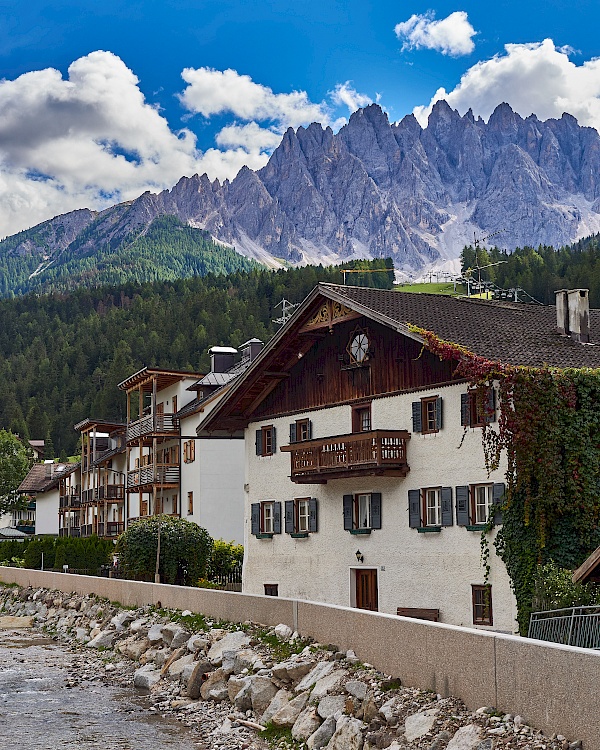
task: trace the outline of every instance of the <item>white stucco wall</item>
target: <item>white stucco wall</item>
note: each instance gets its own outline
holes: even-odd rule
[[[37,493],[36,498],[36,534],[41,534],[58,535],[59,531],[59,519],[58,515],[59,505],[59,487],[44,493]]]
[[[413,434],[406,449],[410,470],[406,478],[372,476],[329,480],[327,484],[303,485],[290,482],[290,455],[279,451],[272,457],[256,457],[254,444],[256,428],[272,424],[276,427],[278,448],[289,443],[289,422],[306,416],[312,420],[313,439],[351,433],[351,405],[338,406],[250,424],[246,432],[246,463],[245,540],[244,591],[253,594],[264,594],[264,583],[278,583],[280,596],[322,601],[340,605],[355,605],[353,570],[359,567],[355,553],[359,548],[364,557],[361,567],[378,569],[379,611],[395,614],[397,607],[439,608],[441,621],[457,625],[472,625],[472,603],[471,584],[484,584],[484,571],[480,562],[480,534],[456,525],[454,488],[459,485],[504,481],[504,465],[488,478],[484,462],[480,428],[464,430],[461,424],[460,396],[467,386],[455,385],[372,400],[372,429],[405,429]],[[285,500],[306,496],[317,497],[319,504],[318,532],[305,539],[294,539],[284,533],[269,539],[257,539],[250,532],[250,503],[272,499],[282,502],[282,517]],[[408,527],[408,490],[444,485],[453,488],[454,526],[442,528],[441,532],[422,534]],[[382,528],[367,535],[353,535],[343,529],[343,494],[382,492]],[[489,582],[492,586],[494,630],[515,632],[516,606],[504,565],[494,552],[492,532]],[[412,433],[412,402],[435,394],[443,397],[443,427],[437,434],[425,435]]]

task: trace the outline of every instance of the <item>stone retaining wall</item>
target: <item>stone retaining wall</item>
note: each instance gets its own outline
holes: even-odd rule
[[[600,692],[600,653],[573,647],[562,646],[506,635],[309,602],[228,592],[10,568],[0,568],[0,581],[7,583],[101,596],[132,607],[160,603],[163,607],[191,610],[211,617],[241,622],[250,620],[268,625],[286,624],[304,636],[309,636],[323,643],[333,642],[341,649],[353,649],[361,660],[370,662],[379,670],[400,677],[405,684],[459,697],[473,710],[485,704],[525,716],[528,722],[549,733],[555,732],[583,739],[585,750],[600,750],[600,712],[597,705]]]

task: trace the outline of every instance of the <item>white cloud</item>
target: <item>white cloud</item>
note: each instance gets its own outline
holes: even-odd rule
[[[477,33],[468,20],[467,13],[463,11],[455,11],[444,19],[436,20],[432,10],[424,14],[414,14],[407,21],[399,23],[395,26],[395,34],[403,43],[402,49],[417,49],[424,48],[436,50],[446,55],[457,56],[470,54],[474,48],[473,36]]]
[[[472,107],[475,115],[487,119],[499,103],[506,102],[524,118],[534,113],[541,119],[560,118],[565,111],[577,118],[580,124],[600,129],[600,58],[593,58],[578,66],[569,59],[570,48],[557,48],[550,38],[542,42],[529,44],[506,44],[504,55],[498,55],[489,60],[480,62],[468,69],[457,86],[450,93],[442,88],[438,90],[428,105],[414,108],[414,114],[424,127],[435,100],[444,99],[462,114]]]
[[[199,69],[187,68],[183,70],[182,77],[188,85],[180,96],[183,106],[191,112],[198,113],[206,117],[218,114],[229,113],[243,120],[272,121],[283,127],[296,127],[314,122],[328,123],[329,113],[325,103],[317,104],[310,101],[305,91],[295,91],[291,93],[276,94],[268,87],[256,83],[247,75],[243,75],[232,69],[221,71],[204,67]]]
[[[255,122],[251,122],[244,125],[235,124],[224,127],[216,136],[216,141],[218,145],[226,148],[232,148],[241,147],[250,153],[260,152],[273,149],[278,145],[281,140],[281,133],[277,133],[267,128],[262,128]]]
[[[358,92],[353,88],[350,81],[346,81],[345,83],[336,85],[333,91],[329,92],[332,102],[339,106],[346,106],[351,113],[362,107],[372,104],[372,99],[366,95]]]

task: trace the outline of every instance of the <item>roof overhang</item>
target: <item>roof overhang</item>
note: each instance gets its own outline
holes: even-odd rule
[[[121,390],[127,391],[134,390],[141,390],[145,392],[152,392],[156,381],[156,390],[161,390],[183,380],[190,379],[196,381],[206,376],[202,373],[198,373],[174,370],[165,370],[161,369],[144,367],[140,370],[121,382],[118,386]]]

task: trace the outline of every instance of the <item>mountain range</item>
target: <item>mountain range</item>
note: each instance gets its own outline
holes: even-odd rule
[[[99,212],[83,209],[61,215],[0,242],[0,295],[10,293],[15,278],[20,278],[19,291],[26,291],[31,280],[39,285],[60,266],[73,270],[78,258],[92,258],[101,251],[116,256],[133,242],[146,235],[159,217],[174,216],[178,224],[202,230],[205,237],[273,267],[291,264],[331,262],[356,258],[393,257],[397,269],[414,272],[458,257],[464,245],[494,233],[494,243],[503,248],[543,244],[562,245],[600,230],[600,137],[595,129],[580,126],[571,114],[541,122],[534,114],[524,119],[505,104],[500,104],[486,122],[469,111],[462,116],[444,101],[436,102],[424,129],[412,114],[393,124],[378,104],[357,110],[338,134],[318,124],[288,130],[265,167],[255,172],[244,166],[232,181],[211,181],[206,175],[181,178],[173,188],[156,194],[147,192],[136,199]]]

